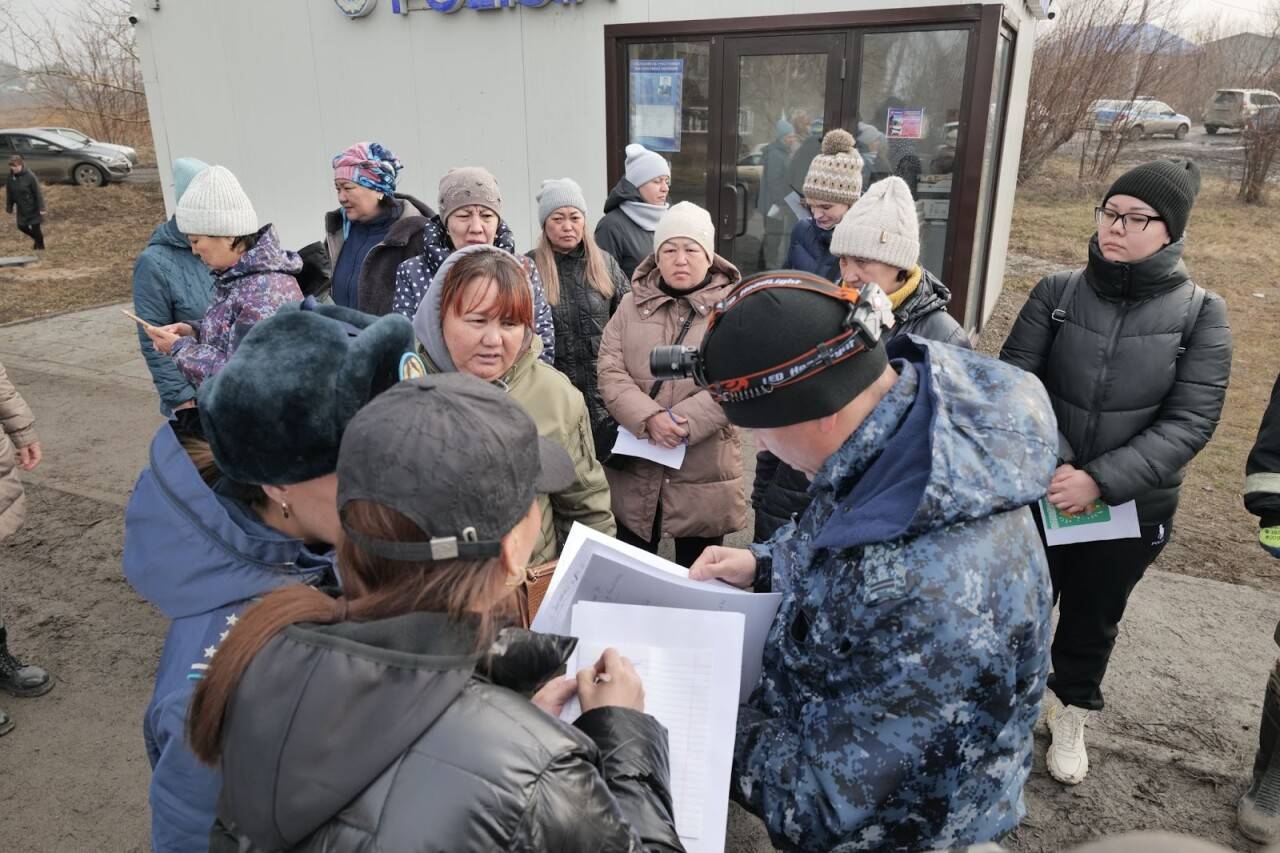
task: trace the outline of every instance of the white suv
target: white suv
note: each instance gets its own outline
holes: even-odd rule
[[[1220,128],[1243,129],[1250,118],[1257,114],[1260,107],[1273,107],[1280,106],[1280,97],[1274,91],[1257,89],[1218,89],[1210,99],[1205,109],[1204,124],[1206,133],[1215,134]]]

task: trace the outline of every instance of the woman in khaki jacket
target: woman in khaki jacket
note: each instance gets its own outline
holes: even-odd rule
[[[606,471],[613,496],[612,505],[621,540],[655,553],[663,533],[675,539],[676,561],[689,567],[706,546],[722,544],[724,535],[746,527],[746,515],[740,441],[719,405],[690,379],[662,382],[655,399],[651,394],[655,382],[649,368],[650,351],[657,346],[674,344],[688,322],[681,345],[697,346],[704,333],[711,308],[738,284],[742,276],[730,262],[714,253],[714,228],[708,211],[683,201],[664,214],[655,231],[655,252],[637,266],[631,289],[606,327],[598,356],[599,389],[606,406],[621,428],[665,447],[689,444],[682,466],[674,470],[644,459],[615,456]]]
[[[0,539],[7,538],[20,528],[25,518],[25,499],[23,487],[17,469],[33,471],[42,459],[41,447],[34,430],[34,416],[0,364],[0,425],[4,426],[0,438]],[[15,696],[30,697],[42,695],[54,686],[48,674],[41,668],[24,664],[9,652],[2,611],[0,613],[0,689]],[[0,709],[0,736],[14,728],[13,720]]]
[[[565,375],[540,360],[542,342],[534,329],[533,297],[523,264],[516,256],[490,244],[478,244],[453,252],[438,269],[417,309],[413,323],[430,372],[466,372],[504,388],[533,419],[540,435],[561,444],[575,464],[574,483],[559,493],[537,496],[543,524],[529,565],[543,564],[555,558],[560,544],[575,520],[612,537],[617,529],[610,508],[609,485],[596,458],[586,400]]]

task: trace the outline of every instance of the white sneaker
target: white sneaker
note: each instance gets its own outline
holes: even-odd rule
[[[1087,776],[1088,762],[1084,738],[1085,723],[1089,712],[1085,709],[1073,706],[1065,706],[1052,691],[1046,690],[1043,701],[1043,712],[1052,740],[1046,755],[1047,766],[1051,776],[1059,782],[1069,785],[1079,784]]]

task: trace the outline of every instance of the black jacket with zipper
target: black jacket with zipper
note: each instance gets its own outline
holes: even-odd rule
[[[1260,518],[1260,527],[1270,527],[1280,525],[1280,377],[1277,377],[1267,408],[1257,434],[1255,443],[1247,459],[1244,501],[1247,510]]]
[[[507,628],[484,656],[476,655],[474,630],[450,621],[444,614],[419,612],[373,622],[291,626],[269,641],[245,671],[229,707],[223,738],[223,787],[210,853],[292,850],[331,853],[347,851],[577,851],[595,853],[684,850],[673,826],[666,731],[652,716],[612,706],[588,711],[569,727],[525,699],[562,667],[576,641]]]
[[[1115,263],[1103,258],[1095,237],[1089,243],[1089,261],[1071,298],[1062,304],[1073,272],[1057,273],[1040,280],[1024,305],[1000,353],[1000,358],[1039,376],[1048,391],[1060,428],[1060,460],[1085,470],[1096,481],[1106,502],[1115,505],[1136,499],[1140,523],[1150,525],[1168,521],[1175,513],[1186,466],[1210,439],[1220,418],[1230,372],[1232,344],[1224,300],[1207,291],[1196,317],[1191,314],[1195,287],[1182,260],[1184,243],[1178,240],[1138,263]],[[1179,355],[1186,325],[1191,329],[1185,352]]]
[[[755,516],[753,541],[760,543],[768,541],[778,529],[802,513],[810,502],[808,478],[767,451],[759,451],[757,458],[751,500]],[[916,289],[895,311],[895,324],[887,339],[908,334],[970,349],[971,341],[963,328],[946,310],[951,298],[950,290],[931,273],[922,268],[920,282]]]
[[[640,263],[654,252],[654,232],[646,230],[630,218],[622,208],[623,203],[628,201],[643,202],[642,198],[637,188],[623,177],[611,191],[604,205],[604,215],[596,225],[594,236],[599,246],[616,260],[629,281]]]

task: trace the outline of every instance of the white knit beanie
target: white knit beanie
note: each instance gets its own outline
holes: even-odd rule
[[[570,178],[544,180],[537,196],[539,222],[544,225],[552,213],[563,207],[577,208],[586,218],[587,210],[585,196],[579,184]]]
[[[834,256],[849,256],[878,261],[900,269],[911,269],[917,264],[920,248],[918,219],[915,204],[907,185],[901,178],[891,176],[872,184],[853,205],[834,230],[830,250]]]
[[[709,260],[715,259],[715,234],[712,219],[708,211],[689,201],[682,201],[665,212],[658,223],[654,233],[654,250],[656,254],[664,243],[673,238],[682,237],[694,240],[704,249]]]
[[[219,236],[232,237],[255,234],[259,229],[258,216],[239,182],[230,170],[219,164],[203,170],[193,178],[187,190],[183,193],[176,209],[176,218],[179,231],[187,235]]]
[[[642,145],[634,143],[626,146],[625,177],[631,184],[637,188],[661,176],[671,177],[670,164],[660,155],[647,149]]]

